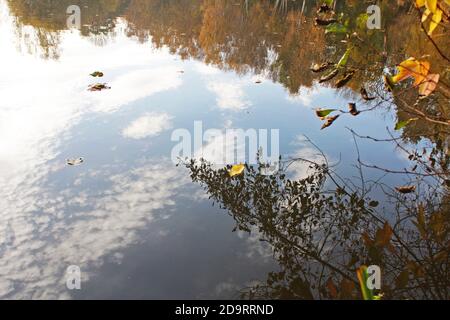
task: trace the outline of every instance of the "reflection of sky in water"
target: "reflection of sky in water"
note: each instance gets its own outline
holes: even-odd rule
[[[267,248],[263,248],[257,237],[231,233],[232,219],[213,208],[202,192],[190,182],[187,172],[174,166],[169,159],[173,144],[170,140],[171,131],[177,127],[193,130],[194,120],[203,120],[205,128],[281,129],[281,154],[317,158],[316,152],[300,139],[304,133],[321,146],[333,160],[343,155],[342,172],[351,172],[350,161],[354,159],[354,145],[344,126],[349,125],[362,133],[377,135],[387,125],[382,114],[370,113],[356,119],[344,118],[331,130],[320,132],[320,124],[311,110],[317,106],[345,106],[347,101],[328,89],[318,88],[302,91],[298,97],[289,96],[282,87],[267,81],[257,86],[253,75],[238,76],[232,72],[224,72],[196,61],[181,61],[164,50],[153,50],[149,44],[141,44],[124,36],[118,27],[118,37],[101,48],[76,33],[63,33],[61,41],[61,57],[56,62],[17,52],[12,22],[2,1],[0,25],[1,69],[0,89],[0,226],[0,298],[71,298],[65,287],[64,270],[71,264],[79,265],[83,272],[83,291],[76,293],[76,298],[95,297],[186,298],[230,297],[236,289],[257,279],[264,279],[266,273],[274,268]],[[375,153],[370,145],[362,145],[361,152],[369,162],[395,163],[399,158],[389,146],[379,145]],[[113,89],[92,94],[85,89],[93,80],[87,75],[98,69],[106,73],[104,79]],[[65,158],[84,156],[86,163],[79,167],[65,167]],[[293,166],[297,178],[306,174],[305,166]]]

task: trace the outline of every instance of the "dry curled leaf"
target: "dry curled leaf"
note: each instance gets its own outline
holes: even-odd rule
[[[348,82],[350,82],[353,77],[355,73],[355,71],[350,71],[346,73],[345,74],[341,79],[337,80],[335,85],[337,89],[338,88],[341,88],[345,86]]]
[[[331,24],[335,23],[338,21],[335,19],[325,19],[317,18],[316,16],[315,20],[315,24],[321,26],[327,26]]]
[[[329,68],[332,64],[333,63],[327,62],[320,64],[313,64],[310,69],[310,70],[316,73],[318,73],[324,71]]]
[[[103,72],[97,71],[93,72],[92,74],[89,74],[93,77],[102,77],[104,76]]]
[[[355,103],[349,103],[349,110],[350,114],[354,116],[358,116],[361,112],[357,110],[357,107]]]
[[[319,83],[321,83],[326,82],[331,80],[338,75],[339,71],[338,69],[334,69],[334,70],[324,76],[320,78]]]
[[[375,97],[370,97],[367,91],[363,86],[360,91],[360,93],[362,97],[365,101],[371,101],[375,99]]]
[[[328,117],[327,116],[326,121],[322,127],[321,130],[325,129],[331,126],[340,116],[341,115],[335,115],[337,116]]]
[[[416,186],[403,186],[401,187],[396,187],[395,189],[400,193],[404,194],[408,194],[412,193],[416,191]]]
[[[88,90],[91,91],[100,91],[108,89],[111,89],[111,87],[107,86],[106,83],[96,83],[98,84],[93,84],[89,86]]]

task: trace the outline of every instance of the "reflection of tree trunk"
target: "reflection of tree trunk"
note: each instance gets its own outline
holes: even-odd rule
[[[300,28],[301,30],[302,26],[304,19],[304,14],[306,2],[306,0],[303,0],[302,9],[301,8],[300,23]]]

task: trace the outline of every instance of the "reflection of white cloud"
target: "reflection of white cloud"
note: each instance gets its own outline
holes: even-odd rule
[[[25,54],[18,54],[16,50],[14,22],[10,16],[5,2],[1,0],[0,45],[2,52],[0,86],[0,189],[5,197],[12,196],[17,192],[28,193],[21,187],[22,183],[37,182],[54,169],[43,165],[58,156],[58,149],[69,133],[71,128],[79,123],[83,116],[95,112],[113,112],[127,104],[163,91],[173,89],[181,84],[181,75],[176,72],[175,63],[167,50],[150,52],[147,46],[135,42],[119,32],[114,41],[99,48],[85,38],[80,37],[78,33],[64,32],[60,34],[60,44],[63,54],[58,61],[44,60]],[[92,72],[99,69],[105,73],[105,78],[100,80],[108,83],[113,89],[100,92],[87,92],[87,85],[97,80],[88,76]]]
[[[166,50],[150,52],[147,45],[140,44],[119,33],[114,41],[99,48],[77,33],[62,32],[60,45],[63,53],[58,61],[40,59],[33,56],[16,52],[13,22],[4,1],[0,0],[0,45],[2,52],[0,64],[0,191],[0,298],[69,298],[65,283],[65,270],[70,264],[80,265],[84,282],[90,275],[85,273],[102,262],[103,257],[114,254],[118,262],[121,258],[120,251],[138,240],[137,232],[156,218],[157,210],[171,207],[180,188],[185,182],[179,172],[170,165],[145,164],[134,170],[113,174],[111,166],[98,169],[93,175],[74,180],[76,185],[60,191],[49,181],[53,173],[61,170],[61,165],[51,164],[63,149],[62,146],[73,128],[87,115],[96,112],[114,112],[125,105],[156,93],[176,88],[182,83],[171,55]],[[87,85],[97,80],[89,77],[89,73],[99,69],[105,73],[105,78],[100,80],[111,85],[113,89],[102,92],[87,92]],[[95,186],[99,180],[105,183],[95,191],[83,189],[83,179],[93,179]]]
[[[325,90],[330,90],[328,89],[319,87],[307,88],[302,87],[297,94],[293,95],[292,94],[288,94],[286,98],[290,103],[296,104],[300,103],[302,105],[306,107],[313,107],[313,104],[314,100],[321,96],[325,95]]]
[[[163,208],[166,213],[169,207],[174,205],[174,199],[183,185],[187,183],[186,176],[171,165],[154,164],[150,163],[130,171],[110,176],[109,169],[102,171],[102,176],[96,175],[95,180],[102,178],[109,182],[109,186],[96,194],[90,195],[70,189],[63,190],[58,193],[36,189],[25,197],[18,194],[14,199],[2,199],[1,204],[4,212],[0,226],[0,235],[10,234],[0,239],[0,252],[2,256],[0,263],[0,298],[23,298],[44,299],[69,298],[65,285],[65,270],[70,265],[79,265],[83,273],[83,282],[91,276],[85,272],[101,265],[106,255],[111,255],[116,263],[120,263],[124,256],[119,251],[138,240],[137,232],[159,217],[156,214]],[[32,189],[32,185],[22,187]]]
[[[165,113],[149,113],[139,118],[130,124],[123,132],[123,136],[134,139],[142,139],[148,137],[156,136],[164,131],[172,128],[172,118],[169,114]]]
[[[108,83],[112,89],[94,93],[88,92],[84,93],[84,97],[92,101],[94,111],[109,112],[113,111],[122,106],[130,103],[139,99],[147,97],[159,92],[165,91],[179,87],[181,83],[180,75],[177,72],[177,68],[170,66],[159,68],[153,68],[141,69],[129,72],[123,75],[118,76]]]
[[[204,144],[202,149],[195,150],[194,158],[198,159],[202,158],[211,163],[219,167],[232,164],[250,162],[246,160],[247,156],[246,151],[246,139],[242,138],[240,139],[236,139],[237,135],[233,134],[240,131],[228,130],[213,130],[205,132],[205,140],[208,142]],[[256,144],[253,151],[254,155],[248,158],[254,163],[258,146]]]
[[[243,110],[249,107],[251,104],[249,100],[247,100],[242,84],[236,83],[230,83],[222,81],[213,81],[208,84],[208,89],[217,95],[217,107],[224,110],[231,110],[236,111]]]
[[[253,259],[256,258],[264,259],[266,262],[272,259],[274,252],[273,248],[270,244],[266,242],[262,242],[263,234],[259,230],[257,226],[253,226],[250,233],[241,231],[237,232],[239,237],[246,240],[248,246],[247,249],[246,256]]]
[[[201,74],[204,75],[208,76],[220,74],[221,71],[218,68],[211,65],[208,65],[204,63],[196,63],[195,66],[196,71]]]
[[[314,149],[302,136],[298,136],[293,143],[298,149],[292,154],[290,158],[295,159],[299,158],[321,164],[325,161],[323,157],[318,150]],[[300,160],[295,162],[289,166],[288,172],[293,180],[298,180],[303,179],[308,177],[311,172],[310,168],[311,164],[307,162],[301,161]]]

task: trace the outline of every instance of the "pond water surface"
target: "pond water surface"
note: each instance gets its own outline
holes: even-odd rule
[[[341,57],[343,42],[326,42],[322,31],[313,31],[312,15],[315,5],[300,15],[301,5],[278,13],[269,0],[250,7],[209,1],[171,1],[164,4],[158,1],[80,1],[83,30],[67,30],[65,9],[74,1],[35,1],[32,7],[24,1],[1,1],[0,7],[0,298],[66,299],[119,298],[165,299],[238,298],[242,290],[266,279],[267,274],[281,270],[270,244],[261,241],[257,226],[251,233],[233,230],[235,223],[226,210],[219,207],[199,185],[191,181],[190,172],[183,166],[177,167],[170,157],[176,143],[170,138],[174,130],[184,128],[193,133],[195,121],[201,121],[204,129],[280,129],[280,153],[284,158],[299,157],[320,161],[321,157],[317,149],[306,141],[305,135],[318,146],[332,163],[338,163],[338,173],[359,183],[355,142],[348,127],[365,136],[379,136],[394,128],[398,116],[395,109],[379,108],[356,117],[343,116],[331,127],[324,130],[314,111],[318,107],[345,108],[349,102],[363,103],[356,85],[338,89],[317,82],[308,67],[324,57]],[[408,166],[408,157],[394,145],[364,140],[359,142],[359,152],[365,162],[400,170]],[[72,265],[79,266],[82,275],[81,290],[70,291],[66,286],[66,269]],[[98,80],[88,76],[98,69],[106,75],[101,79],[112,89],[99,92],[88,92],[87,87]],[[297,163],[288,169],[292,179],[305,178],[310,169],[308,164]],[[393,186],[405,184],[404,176],[388,175],[382,182]],[[67,166],[66,159],[84,157],[80,166]],[[367,179],[377,179],[385,173],[367,169]],[[371,194],[382,202],[384,193],[379,188]],[[206,145],[206,160],[209,150],[214,146]],[[364,7],[351,9],[358,13]]]

